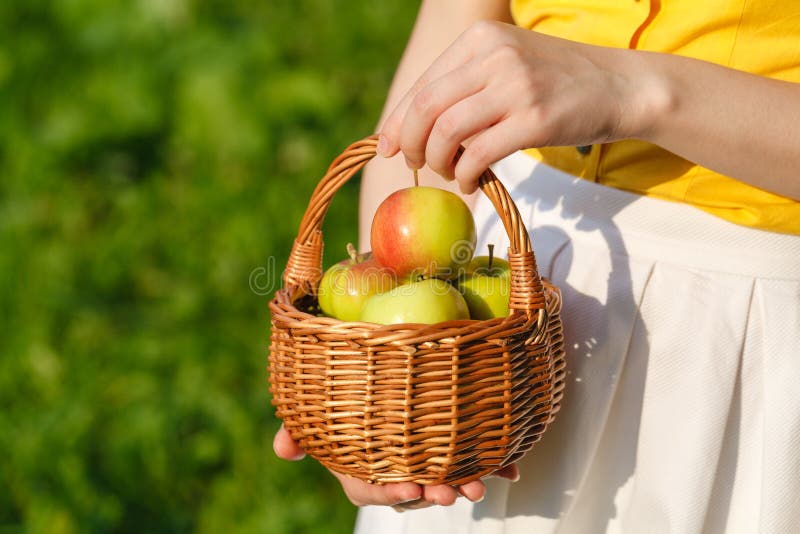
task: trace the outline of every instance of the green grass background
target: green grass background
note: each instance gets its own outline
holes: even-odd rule
[[[254,271],[263,293],[277,281],[312,189],[329,163],[350,142],[372,132],[393,71],[412,24],[418,1],[349,2],[344,0],[6,0],[0,3],[0,532],[60,533],[95,532],[204,532],[325,533],[350,532],[355,514],[332,477],[310,458],[294,464],[276,459],[270,445],[277,424],[267,391],[268,297],[249,286]],[[326,222],[326,265],[344,255],[344,243],[356,240],[357,182],[340,190]]]

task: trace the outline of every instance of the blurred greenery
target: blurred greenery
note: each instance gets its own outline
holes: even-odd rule
[[[7,0],[0,2],[0,455],[0,532],[62,533],[85,532],[257,532],[274,533],[351,532],[355,512],[331,476],[311,459],[293,463],[277,460],[270,445],[277,424],[267,391],[268,296],[250,290],[250,273],[266,269],[261,286],[275,284],[312,189],[331,160],[348,144],[372,131],[419,1],[352,2],[329,0],[252,2],[243,0]],[[344,243],[356,240],[357,182],[340,190],[326,222],[326,251],[344,251]]]

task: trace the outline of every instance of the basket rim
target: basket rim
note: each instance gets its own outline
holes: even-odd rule
[[[553,298],[559,298],[560,290],[547,279],[542,277],[545,305],[538,309],[535,314],[513,311],[507,316],[488,319],[461,319],[430,324],[422,323],[399,323],[383,325],[375,323],[359,321],[345,321],[332,317],[312,314],[295,306],[298,287],[291,285],[278,289],[269,303],[271,322],[274,328],[276,322],[293,323],[293,328],[317,332],[328,330],[330,334],[345,335],[351,339],[360,339],[363,344],[366,339],[369,345],[391,344],[402,345],[444,342],[454,342],[457,338],[460,343],[467,343],[475,339],[484,339],[494,344],[505,344],[504,339],[516,334],[524,334],[529,338],[538,338],[546,327],[549,315],[548,309]],[[411,334],[415,339],[408,339]]]

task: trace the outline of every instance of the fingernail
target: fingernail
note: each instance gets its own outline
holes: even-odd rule
[[[384,136],[380,135],[378,139],[377,149],[377,153],[385,158],[388,151],[388,142]]]
[[[405,161],[408,168],[411,169],[420,169],[422,166],[408,159],[408,157],[405,157]]]
[[[422,493],[421,489],[404,488],[398,497],[402,500],[398,502],[405,503],[420,500]]]
[[[467,498],[470,502],[474,503],[478,503],[484,500],[486,495],[485,493],[483,494],[479,497],[474,499],[469,497],[465,495],[460,491],[459,492],[460,496]]]

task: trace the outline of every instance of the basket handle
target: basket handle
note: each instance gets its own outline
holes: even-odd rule
[[[332,162],[326,173],[314,190],[302,220],[283,275],[284,286],[295,286],[306,294],[312,294],[322,274],[322,224],[335,192],[377,154],[377,135],[373,135],[352,144]],[[501,219],[510,240],[508,255],[511,275],[510,309],[528,312],[540,311],[545,309],[545,296],[528,233],[515,204],[504,186],[491,170],[487,168],[479,178],[479,187],[492,203]]]

